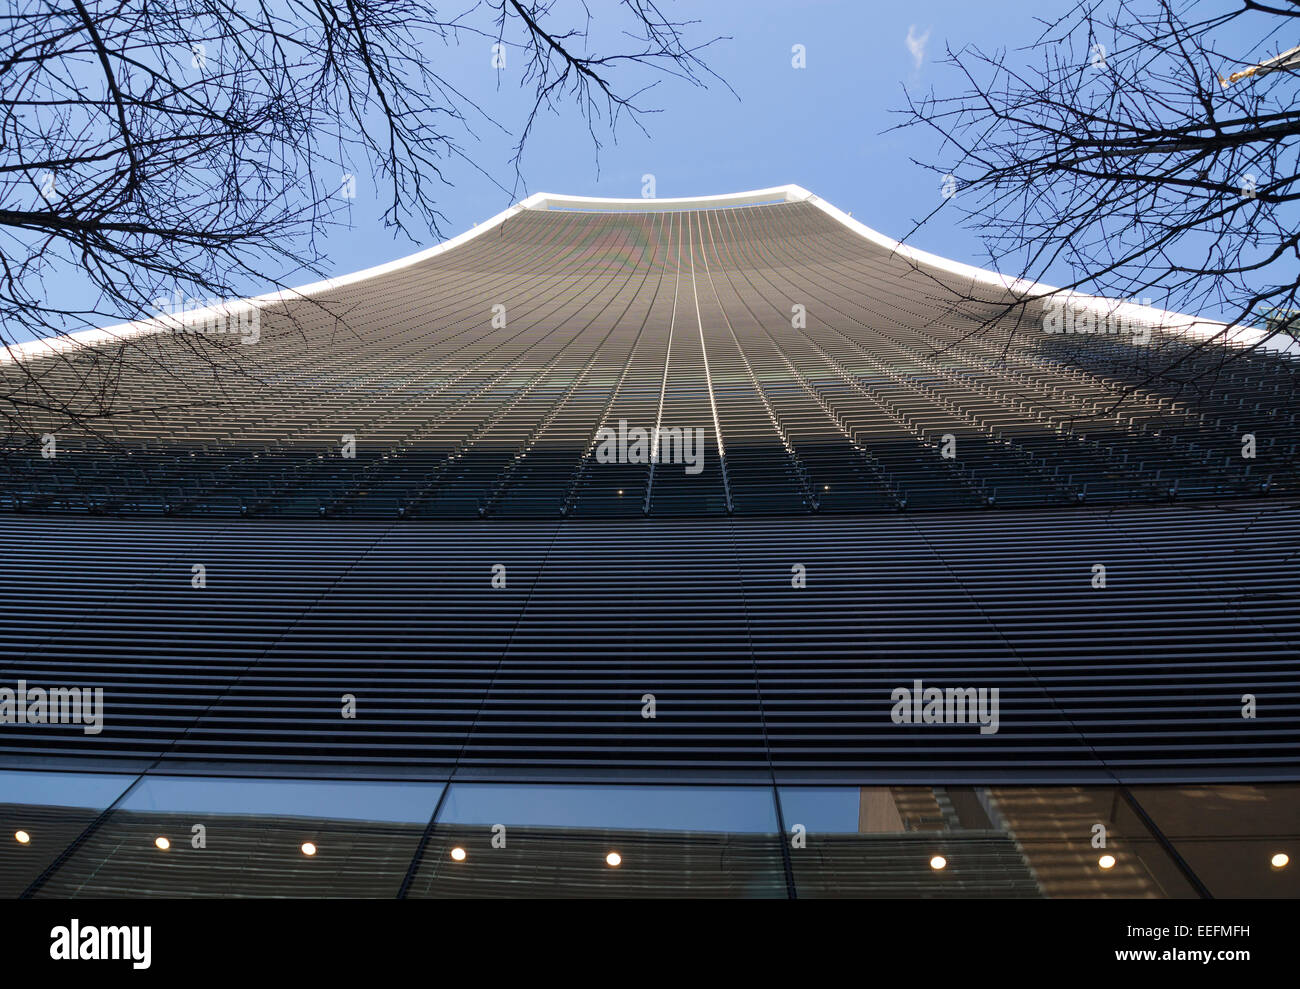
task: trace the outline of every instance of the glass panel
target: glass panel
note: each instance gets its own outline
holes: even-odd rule
[[[780,897],[788,895],[780,843],[786,840],[798,895],[805,897],[1192,897],[1197,891],[1118,787],[783,786],[779,792],[789,835],[780,837],[771,789],[760,786],[507,785],[475,783],[450,786],[408,893],[413,896]],[[443,784],[150,777],[130,789],[134,776],[0,771],[0,897],[19,897],[124,792],[121,803],[34,892],[39,896],[395,896],[402,885]],[[1295,864],[1300,824],[1300,784],[1132,787],[1131,795],[1215,897],[1296,897],[1300,892]]]
[[[973,787],[870,786],[862,787],[781,787],[782,810],[791,834],[791,864],[799,897],[1133,897],[1194,896],[1194,890],[1114,788],[1044,787],[977,788]],[[1104,827],[1105,848],[1093,846],[1103,836]],[[806,829],[800,838],[795,826]]]
[[[1046,896],[1077,898],[1196,898],[1197,892],[1116,787],[1041,787],[992,788],[988,792],[1009,832],[1014,835]],[[1094,828],[1105,827],[1105,848],[1095,847]],[[1105,855],[1115,862],[1103,869]]]
[[[433,815],[442,784],[405,784],[369,781],[351,782],[242,778],[146,777],[118,809],[125,811],[252,815],[296,817],[426,824]]]
[[[590,897],[784,897],[787,893],[772,793],[768,787],[570,786],[456,784],[451,787],[411,888],[411,896]]]
[[[509,785],[453,783],[438,817],[439,823],[488,824],[503,822],[549,827],[584,827],[676,831],[706,831],[773,834],[778,828],[771,788],[758,786],[745,787],[552,785],[540,784]]]
[[[1132,794],[1215,898],[1300,897],[1300,786],[1293,784],[1155,787],[1133,787]]]
[[[0,897],[16,898],[90,825],[95,818],[130,786],[136,777],[123,775],[0,771]]]
[[[391,897],[397,894],[440,795],[442,784],[152,777],[142,782],[39,891],[39,897],[167,896],[172,897]]]

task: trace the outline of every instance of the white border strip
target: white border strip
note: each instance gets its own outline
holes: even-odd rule
[[[574,196],[540,193],[524,201],[524,207],[556,210],[614,212],[666,211],[670,209],[701,209],[735,207],[794,201],[806,192],[797,186],[787,185],[752,191],[696,197],[624,199]]]

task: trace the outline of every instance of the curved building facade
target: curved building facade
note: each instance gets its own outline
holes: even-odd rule
[[[1041,321],[1003,310],[1029,287],[897,245],[796,186],[709,199],[613,201],[537,195],[437,249],[346,278],[212,309],[161,299],[156,321],[16,348],[1,365],[9,420],[0,475],[0,601],[0,895],[1168,896],[1296,895],[1294,871],[1276,864],[1295,842],[1300,773],[1300,688],[1295,358],[1138,305],[1047,297]]]

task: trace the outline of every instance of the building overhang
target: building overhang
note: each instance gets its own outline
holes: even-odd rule
[[[202,320],[206,316],[229,318],[254,309],[317,296],[417,265],[492,231],[525,210],[596,212],[652,212],[750,207],[797,202],[808,203],[875,246],[910,262],[917,270],[969,281],[972,290],[980,288],[1041,300],[1046,304],[1065,299],[1071,307],[1108,318],[1125,320],[1200,340],[1222,339],[1226,343],[1245,347],[1260,346],[1283,353],[1300,353],[1300,342],[1288,339],[1264,342],[1268,331],[1255,327],[1238,326],[1134,303],[1063,290],[1043,283],[1004,275],[915,248],[871,228],[800,185],[789,184],[756,190],[695,197],[659,198],[618,198],[590,197],[538,192],[442,243],[404,257],[346,275],[187,312],[186,319]],[[162,316],[38,339],[0,348],[0,365],[124,342],[137,336],[174,329],[175,317]]]

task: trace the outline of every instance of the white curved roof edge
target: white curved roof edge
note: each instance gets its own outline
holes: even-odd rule
[[[905,245],[869,227],[799,185],[789,184],[763,189],[709,196],[666,198],[612,198],[536,193],[455,237],[422,251],[340,277],[186,312],[185,321],[200,321],[206,316],[231,316],[276,303],[312,296],[412,266],[465,243],[527,209],[578,209],[640,211],[678,205],[705,208],[752,205],[777,201],[808,202],[865,239],[920,266],[971,279],[989,287],[1045,296],[1067,296],[1072,305],[1096,312],[1203,338],[1223,334],[1229,341],[1248,345],[1259,342],[1266,334],[1260,329],[1229,326],[1221,321],[1207,320],[1139,304],[1060,290],[1046,284],[1006,276]],[[158,317],[38,339],[0,348],[0,365],[124,340],[137,335],[168,330],[176,324],[175,317]],[[1269,349],[1300,353],[1300,341],[1269,341]]]
[[[665,198],[618,198],[590,197],[545,193],[537,193],[519,204],[528,209],[590,210],[615,212],[624,211],[653,211],[668,206],[673,207],[716,208],[752,205],[777,201],[800,201],[811,195],[797,185],[785,185],[758,190],[708,196]]]
[[[809,203],[871,242],[920,266],[962,277],[995,289],[1069,300],[1071,306],[1115,319],[1125,320],[1199,338],[1208,338],[1222,334],[1228,341],[1247,345],[1259,343],[1266,335],[1265,331],[1177,313],[1142,304],[1062,290],[1046,284],[1004,275],[927,252],[902,243],[869,227],[801,186],[790,184],[758,190],[711,196],[672,198],[611,198],[574,196],[539,193],[521,203],[525,208],[630,211],[652,210],[667,204],[708,208],[751,205],[779,200]],[[1300,353],[1300,342],[1274,340],[1265,345],[1270,349]]]

